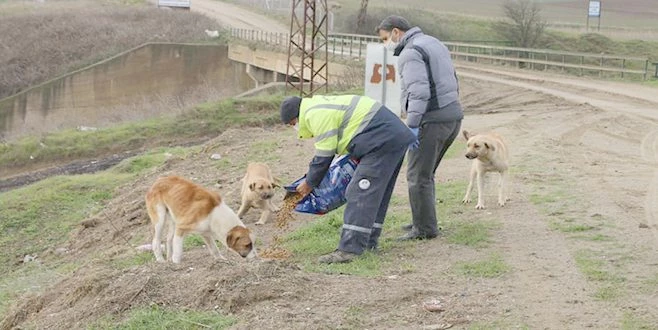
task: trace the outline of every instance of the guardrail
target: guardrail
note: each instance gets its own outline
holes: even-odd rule
[[[463,43],[445,42],[446,46],[450,49],[453,58],[474,62],[486,61],[490,63],[506,63],[514,65],[520,68],[527,68],[533,70],[547,70],[552,67],[581,75],[592,72],[597,72],[600,77],[607,73],[618,75],[623,78],[628,74],[642,75],[642,79],[646,80],[649,72],[649,59],[645,57],[616,56],[612,55],[533,49],[468,44]]]
[[[612,55],[533,49],[477,44],[463,42],[445,41],[444,44],[450,49],[453,59],[474,62],[485,62],[493,64],[506,64],[532,70],[547,70],[557,68],[564,72],[580,75],[598,73],[599,77],[612,75],[624,78],[628,75],[640,75],[645,81],[649,74],[650,59],[642,57],[616,56]],[[333,33],[328,36],[328,50],[332,57],[364,58],[368,43],[380,42],[379,38],[374,36],[340,33]],[[231,36],[239,39],[262,42],[279,46],[287,46],[289,35],[285,33],[276,33],[256,30],[230,29]]]

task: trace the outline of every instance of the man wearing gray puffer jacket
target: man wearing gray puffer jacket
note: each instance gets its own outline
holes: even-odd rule
[[[412,27],[407,20],[399,16],[389,16],[383,20],[376,30],[381,40],[394,50],[394,55],[398,57],[398,70],[400,74],[402,87],[401,108],[406,117],[406,123],[420,141],[409,146],[407,175],[409,196],[412,213],[412,224],[402,227],[409,232],[399,240],[428,239],[436,237],[439,233],[435,204],[435,188],[434,179],[436,170],[445,153],[458,134],[464,114],[459,99],[458,82],[449,51],[445,45],[435,38],[424,34],[419,27]]]

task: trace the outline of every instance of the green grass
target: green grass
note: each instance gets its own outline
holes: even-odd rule
[[[113,190],[119,185],[128,181],[132,176],[128,174],[105,172],[100,174],[71,176],[58,176],[44,180],[32,185],[0,194],[0,216],[3,220],[0,224],[0,230],[4,233],[0,238],[0,249],[13,252],[11,254],[5,253],[0,256],[0,263],[3,275],[18,258],[28,254],[39,254],[46,249],[56,247],[67,239],[68,234],[80,221],[102,209],[104,203],[113,196]]]
[[[500,226],[496,223],[473,219],[461,219],[448,222],[443,222],[446,224],[445,227],[447,241],[450,243],[462,245],[479,248],[487,246],[490,242],[491,230]]]
[[[354,329],[363,328],[364,311],[363,307],[357,306],[349,306],[344,313],[344,322],[349,329]]]
[[[576,264],[580,270],[586,277],[588,280],[593,281],[615,283],[624,282],[623,278],[616,275],[606,267],[606,263],[592,251],[581,250],[577,252],[575,256]]]
[[[3,234],[0,238],[0,249],[12,252],[0,254],[0,274],[4,279],[3,283],[14,283],[10,285],[0,284],[0,313],[10,303],[10,299],[25,290],[29,281],[29,286],[39,289],[48,284],[61,273],[68,273],[75,268],[75,264],[59,264],[60,260],[52,260],[43,255],[44,251],[60,247],[68,238],[69,233],[83,220],[103,209],[106,202],[114,196],[114,190],[119,186],[133,180],[135,176],[162,164],[166,158],[165,152],[175,155],[185,155],[186,149],[159,149],[147,154],[127,159],[107,171],[94,174],[52,177],[27,186],[6,192],[0,194],[0,230]],[[117,267],[123,268],[144,263],[147,259],[145,254],[115,260]],[[40,262],[20,265],[19,261],[27,254],[37,256]]]
[[[467,186],[467,181],[465,180],[454,180],[443,182],[439,182],[436,184],[435,191],[436,196],[440,201],[437,207],[437,213],[440,222],[444,219],[450,217],[453,213],[463,211],[465,206],[461,202]]]
[[[549,226],[551,229],[559,231],[565,233],[580,233],[589,231],[597,229],[596,227],[588,225],[572,223],[568,221],[561,222],[557,221],[552,221]]]
[[[320,217],[285,237],[283,243],[284,247],[292,252],[294,260],[300,263],[305,271],[335,274],[349,274],[369,277],[380,275],[384,267],[391,262],[386,254],[391,248],[404,245],[396,242],[388,236],[397,234],[395,230],[409,221],[409,215],[405,213],[395,213],[390,210],[384,224],[383,236],[379,241],[378,253],[367,252],[351,262],[346,264],[335,264],[327,265],[318,263],[317,258],[322,255],[333,251],[337,248],[343,221],[343,215],[344,207]]]
[[[455,181],[441,182],[436,185],[436,195],[442,201],[437,206],[437,215],[439,219],[439,224],[444,232],[449,243],[462,245],[479,248],[487,246],[490,242],[491,235],[491,231],[501,226],[493,221],[487,221],[479,219],[479,217],[470,217],[469,215],[476,212],[471,206],[463,205],[461,201],[467,185],[467,181],[463,180],[457,180]]]
[[[440,201],[437,205],[437,215],[439,219],[439,224],[444,231],[448,242],[473,247],[485,247],[490,243],[491,231],[500,227],[499,223],[489,220],[483,220],[476,214],[481,212],[473,210],[472,205],[465,205],[461,202],[467,186],[467,180],[453,180],[451,181],[436,183],[436,196]]]
[[[658,326],[654,323],[653,325],[649,322],[629,312],[625,312],[623,316],[621,323],[620,329],[625,330],[658,330]]]
[[[192,234],[187,236],[184,238],[184,250],[195,247],[202,247],[206,244],[205,243],[203,239],[200,235],[196,234]]]
[[[583,235],[575,236],[573,237],[578,238],[584,240],[595,242],[610,242],[615,240],[611,237],[606,235],[600,234],[596,234],[594,235]]]
[[[556,207],[559,202],[568,200],[567,197],[567,193],[563,191],[557,191],[559,190],[551,191],[544,190],[531,193],[529,198],[530,202],[538,206],[541,206],[548,210],[552,212],[558,212],[563,208]]]
[[[616,284],[611,284],[598,288],[594,296],[597,299],[607,301],[612,301],[618,298],[623,294],[622,290],[623,290],[621,286]]]
[[[500,255],[494,253],[488,256],[486,259],[472,262],[461,262],[457,263],[455,268],[458,273],[467,277],[484,278],[494,278],[501,277],[511,269],[504,261]]]
[[[407,198],[393,196],[385,223],[382,236],[379,242],[378,253],[366,253],[349,264],[324,265],[317,263],[317,258],[336,249],[339,241],[341,229],[343,222],[343,207],[319,218],[288,235],[284,239],[284,247],[292,252],[294,260],[300,263],[306,271],[315,272],[349,274],[365,276],[377,276],[394,263],[386,253],[394,248],[404,248],[418,246],[397,242],[393,239],[396,235],[400,235],[399,226],[409,223],[411,216]],[[438,215],[441,222],[446,224],[449,239],[458,244],[463,244],[471,246],[484,246],[488,240],[489,234],[489,229],[494,228],[494,223],[476,222],[470,224],[463,222],[453,222],[457,209],[461,207],[461,195],[467,184],[463,181],[454,181],[437,184],[437,196],[445,201],[437,205]],[[414,271],[413,265],[401,265],[399,270],[406,272]]]
[[[63,263],[53,267],[49,267],[37,262],[32,262],[18,267],[14,267],[12,274],[5,274],[0,280],[0,319],[2,319],[16,296],[27,293],[39,292],[52,283],[72,274],[74,270],[80,266],[75,263]]]
[[[278,123],[278,107],[283,95],[249,98],[237,100],[229,99],[220,102],[201,104],[180,117],[167,117],[120,125],[95,131],[85,132],[74,130],[67,130],[38,137],[29,137],[10,143],[0,143],[0,167],[15,167],[90,157],[100,156],[121,151],[132,150],[160,145],[167,145],[212,137],[216,136],[228,127],[259,126],[267,124]]]
[[[188,329],[226,329],[235,324],[237,319],[223,315],[216,312],[200,311],[191,311],[179,310],[171,308],[165,308],[157,306],[143,307],[131,310],[128,314],[125,320],[117,320],[113,317],[106,317],[88,328],[96,330],[104,329],[123,330],[152,329],[165,329],[169,330]]]

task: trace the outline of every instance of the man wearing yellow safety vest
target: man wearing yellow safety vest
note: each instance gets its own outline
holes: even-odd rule
[[[317,95],[310,98],[289,97],[284,100],[281,106],[281,119],[284,124],[294,125],[298,132],[299,138],[315,138],[315,155],[309,166],[305,180],[297,187],[297,191],[305,197],[321,182],[328,170],[335,155],[349,154],[360,161],[346,191],[346,205],[341,237],[337,251],[319,257],[319,263],[338,263],[350,261],[368,249],[376,249],[391,196],[405,153],[409,146],[416,146],[418,139],[407,126],[390,110],[378,102],[368,97],[353,95],[329,96]]]

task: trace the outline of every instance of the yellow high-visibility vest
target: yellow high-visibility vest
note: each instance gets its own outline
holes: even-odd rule
[[[299,138],[306,138],[315,137],[315,155],[323,157],[346,154],[348,145],[352,138],[364,130],[376,113],[383,105],[370,97],[353,95],[333,96],[318,95],[311,98],[304,98],[301,103],[299,117]]]

